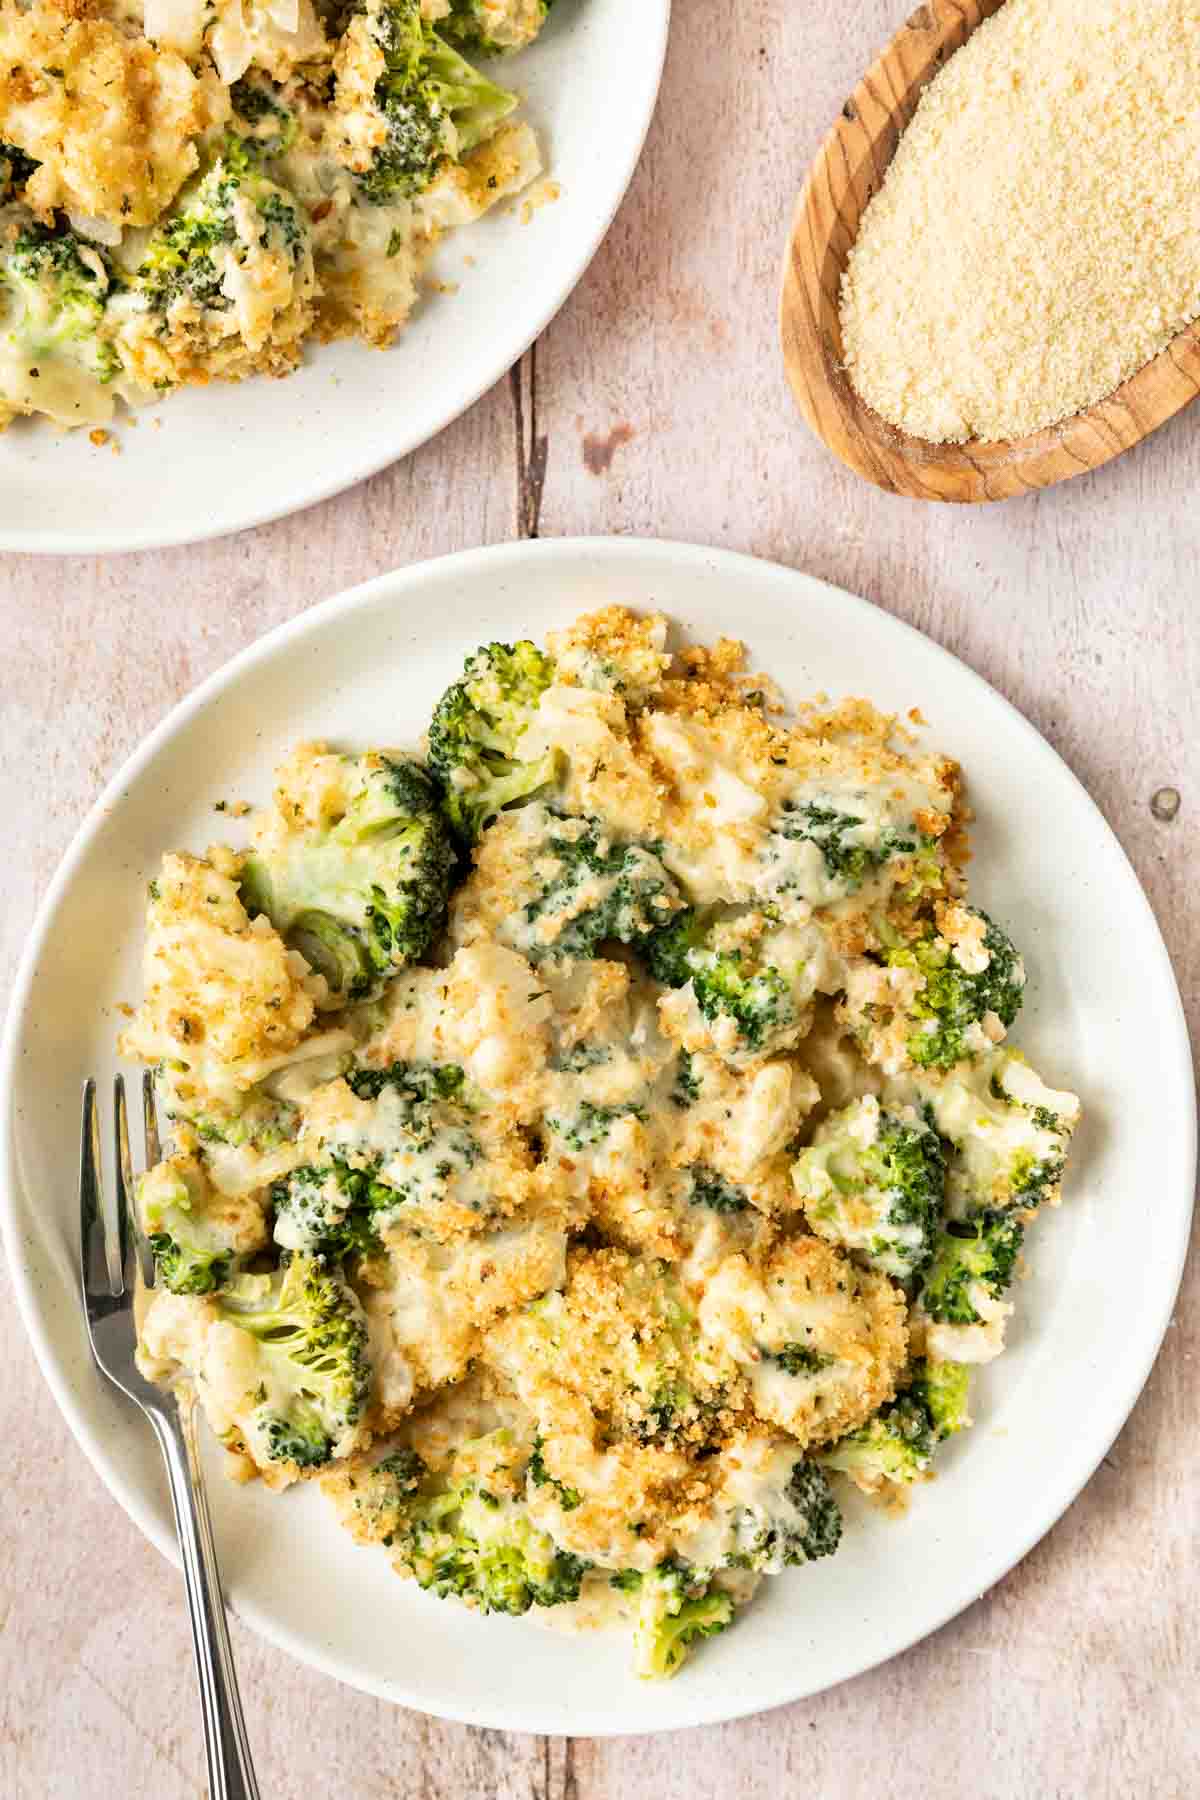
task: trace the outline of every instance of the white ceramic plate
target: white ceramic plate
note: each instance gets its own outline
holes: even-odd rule
[[[160,1548],[174,1556],[174,1531],[151,1433],[89,1366],[76,1298],[74,1200],[78,1092],[84,1074],[111,1075],[117,1002],[137,998],[143,885],[166,847],[202,849],[226,824],[210,812],[215,797],[265,799],[273,761],[296,740],[321,735],[358,744],[415,742],[439,693],[478,641],[534,634],[609,600],[660,608],[704,639],[733,630],[791,693],[865,693],[891,709],[921,705],[937,743],[965,762],[978,819],[972,893],[1014,929],[1030,970],[1028,997],[1016,1037],[1051,1081],[1081,1092],[1087,1110],[1062,1209],[1039,1223],[1008,1352],[979,1381],[975,1429],[947,1448],[939,1480],[920,1490],[902,1522],[856,1508],[838,1556],[766,1583],[752,1610],[665,1686],[638,1683],[622,1635],[567,1640],[529,1620],[480,1619],[392,1577],[383,1552],[356,1549],[314,1488],[280,1497],[212,1482],[223,1569],[234,1608],[272,1641],[351,1685],[432,1713],[492,1727],[592,1735],[709,1723],[796,1699],[855,1674],[915,1642],[988,1589],[1056,1520],[1095,1468],[1141,1390],[1169,1318],[1186,1244],[1194,1179],[1195,1115],[1189,1053],[1177,990],[1155,922],[1122,850],[1074,777],[1026,722],[978,678],[930,642],[868,604],[791,571],[722,553],[625,539],[532,542],[469,553],[385,576],[308,612],[235,659],[165,720],[110,786],[81,830],[45,901],[16,988],[5,1062],[4,1227],[22,1309],[44,1371],[79,1442],[120,1503]]]
[[[522,223],[519,200],[445,239],[430,274],[459,288],[455,294],[429,293],[392,349],[382,353],[355,342],[312,348],[295,376],[184,390],[116,425],[121,454],[91,445],[85,432],[61,435],[45,422],[19,421],[0,437],[0,550],[55,553],[124,551],[195,541],[252,527],[326,499],[407,454],[457,417],[510,368],[574,289],[607,230],[635,169],[656,100],[666,45],[671,0],[558,0],[550,21],[532,49],[501,64],[501,80],[521,93],[561,197]]]

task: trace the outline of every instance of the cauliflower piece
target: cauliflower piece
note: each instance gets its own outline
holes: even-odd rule
[[[541,1080],[549,1050],[552,1003],[544,983],[517,952],[486,940],[460,950],[445,970],[411,969],[392,982],[383,1029],[364,1047],[363,1058],[371,1066],[417,1061],[459,1064],[471,1082],[494,1101],[510,1107],[514,1118],[531,1121],[540,1110]]]
[[[229,93],[207,63],[194,71],[181,55],[134,36],[72,4],[56,7],[44,0],[26,12],[9,3],[0,12],[0,140],[17,144],[40,165],[30,177],[25,191],[30,207],[48,223],[57,207],[120,228],[152,224],[200,163],[196,139],[224,123],[230,113]]]
[[[361,1296],[369,1327],[371,1360],[375,1371],[377,1409],[372,1421],[379,1430],[390,1430],[418,1399],[461,1377],[482,1346],[482,1334],[499,1316],[560,1285],[564,1277],[567,1239],[560,1210],[551,1205],[505,1224],[505,1228],[439,1244],[397,1224],[383,1232],[385,1256],[365,1266]]]
[[[666,649],[667,621],[662,614],[637,615],[625,608],[614,605],[576,619],[570,627],[546,634],[546,648],[555,665],[556,681],[569,685],[618,694],[629,709],[649,705],[659,691],[672,659]]]
[[[264,917],[250,921],[239,899],[237,880],[210,861],[181,852],[164,856],[160,875],[150,886],[144,966],[146,995],[132,1023],[119,1039],[121,1054],[153,1064],[163,1060],[185,1065],[193,1085],[232,1099],[293,1059],[312,1023],[325,986],[298,954],[289,951]]]
[[[803,1446],[824,1444],[856,1429],[894,1395],[909,1352],[904,1294],[884,1275],[859,1271],[848,1259],[815,1237],[795,1237],[776,1246],[760,1271],[741,1255],[731,1258],[714,1273],[700,1303],[700,1329],[714,1349],[748,1371],[753,1407],[760,1418],[783,1428]]]

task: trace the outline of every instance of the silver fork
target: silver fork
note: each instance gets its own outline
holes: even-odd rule
[[[164,1455],[183,1562],[203,1712],[210,1792],[214,1800],[259,1800],[228,1636],[218,1566],[197,1443],[194,1405],[151,1384],[136,1367],[134,1302],[139,1270],[147,1287],[153,1284],[153,1259],[136,1222],[124,1081],[119,1074],[114,1083],[116,1187],[115,1246],[106,1223],[101,1174],[100,1137],[95,1082],[89,1078],[84,1085],[80,1175],[80,1251],[83,1298],[91,1347],[97,1366],[149,1419]],[[157,1164],[161,1155],[150,1073],[142,1082],[146,1166]]]

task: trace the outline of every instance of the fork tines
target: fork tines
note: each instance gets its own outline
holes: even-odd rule
[[[140,1261],[144,1280],[149,1284],[153,1276],[150,1261],[141,1248],[133,1203],[134,1184],[124,1078],[119,1073],[114,1080],[114,1140],[116,1181],[115,1230],[111,1235],[105,1210],[96,1083],[90,1076],[84,1083],[80,1165],[80,1248],[82,1285],[90,1321],[113,1310],[114,1301],[131,1305]],[[143,1082],[143,1110],[148,1161],[152,1164],[160,1159],[152,1076],[147,1072]]]

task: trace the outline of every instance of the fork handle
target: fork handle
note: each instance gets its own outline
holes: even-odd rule
[[[195,1429],[194,1409],[187,1396],[181,1396],[177,1405],[150,1414],[166,1463],[183,1564],[204,1721],[209,1786],[212,1800],[260,1800],[250,1752],[226,1622],[223,1597]]]

